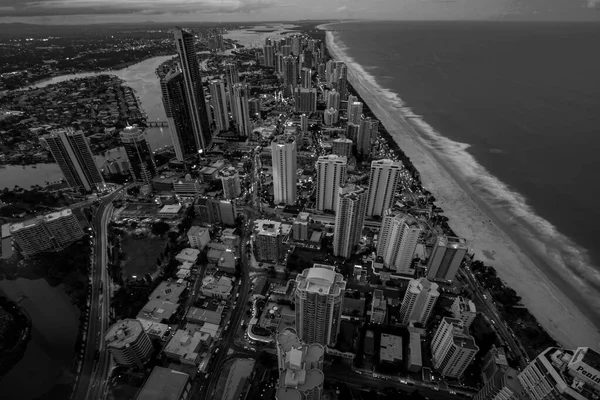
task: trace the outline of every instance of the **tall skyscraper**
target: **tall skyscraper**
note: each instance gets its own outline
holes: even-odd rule
[[[211,100],[214,112],[214,118],[216,126],[218,131],[225,131],[229,130],[229,118],[227,104],[227,98],[223,81],[218,79],[211,81],[209,87],[211,96]]]
[[[234,199],[238,197],[241,193],[241,187],[239,175],[237,170],[234,166],[229,166],[219,171],[219,176],[222,183],[224,197],[227,199]]]
[[[338,92],[334,89],[329,92],[327,98],[327,109],[331,109],[332,108],[336,110],[339,110],[340,106],[340,93]]]
[[[301,130],[304,134],[305,133],[308,131],[308,117],[306,114],[302,114],[300,117],[300,122]]]
[[[439,236],[428,260],[428,267],[427,278],[431,280],[449,281],[453,280],[467,252],[468,248],[466,240],[462,238],[455,237]]]
[[[279,373],[279,386],[275,395],[276,399],[281,400],[296,399],[305,400],[320,400],[322,395],[324,379],[324,375],[322,371],[325,350],[323,346],[317,343],[307,344],[301,342],[295,330],[291,328],[285,328],[282,332],[277,335],[276,339]]]
[[[106,346],[109,352],[113,357],[116,363],[123,366],[136,366],[141,370],[147,361],[148,362],[153,351],[153,346],[140,321],[136,319],[125,319],[116,323],[110,327],[105,336]]]
[[[226,79],[227,89],[231,94],[233,86],[234,85],[241,82],[239,80],[239,75],[237,65],[234,63],[227,63],[225,66],[225,75]]]
[[[297,87],[294,92],[295,96],[295,107],[296,111],[301,112],[311,113],[316,111],[317,101],[317,92],[316,88],[308,89]]]
[[[274,60],[275,66],[274,64],[276,74],[282,74],[283,72],[283,63],[284,55],[280,53],[276,53],[275,56]]]
[[[361,121],[363,108],[363,104],[362,102],[354,101],[349,106],[348,118],[348,122],[351,123],[359,125]]]
[[[346,99],[348,95],[347,84],[348,86],[347,77],[347,66],[344,64],[342,64],[339,69],[338,75],[337,78],[337,88],[340,93],[341,97],[341,98]]]
[[[333,247],[334,255],[346,258],[351,257],[355,246],[359,243],[364,225],[364,220],[367,196],[367,189],[356,185],[346,185],[338,187],[338,201],[335,219],[335,226],[333,242]]]
[[[44,216],[38,216],[32,219],[12,224],[9,229],[10,233],[14,240],[18,245],[23,256],[28,257],[40,252],[54,251],[58,251],[63,249],[73,242],[82,238],[84,233],[79,223],[77,218],[69,208],[61,211],[48,214]]]
[[[273,47],[269,45],[265,45],[263,48],[264,62],[264,66],[269,67],[274,67],[274,51]]]
[[[292,135],[282,135],[273,140],[271,144],[272,156],[274,203],[279,204],[283,203],[289,205],[293,205],[297,199],[297,159],[296,138]]]
[[[55,129],[40,138],[41,143],[50,151],[55,161],[59,166],[64,176],[67,183],[71,189],[79,189],[88,192],[94,190],[100,185],[104,185],[104,180],[96,164],[87,139],[82,131],[75,131],[71,128]]]
[[[326,346],[334,346],[337,342],[337,336],[339,332],[346,282],[341,274],[335,272],[335,267],[321,264],[315,264],[312,268],[305,269],[302,273],[297,275],[296,280],[295,305],[296,321],[296,329],[301,340],[307,343],[316,343]]]
[[[357,96],[349,95],[347,99],[347,102],[346,107],[347,107],[346,111],[346,115],[348,116],[350,115],[353,103],[358,101],[358,97]]]
[[[197,155],[199,149],[195,140],[190,108],[186,95],[183,72],[172,69],[166,76],[161,79],[161,83],[162,99],[166,114],[170,132],[177,160],[182,161],[189,157]]]
[[[293,93],[297,85],[298,75],[298,67],[296,58],[292,56],[287,56],[283,58],[283,77],[284,91],[284,95],[289,96]]]
[[[252,131],[252,126],[250,121],[249,112],[248,92],[249,90],[247,84],[236,84],[233,86],[232,103],[232,112],[236,125],[239,137],[247,137],[251,135]]]
[[[352,157],[352,150],[353,142],[349,139],[342,135],[342,136],[332,141],[332,153],[341,156],[343,156],[349,159]]]
[[[311,88],[312,84],[312,70],[309,68],[302,68],[301,73],[301,86],[308,89]]]
[[[352,123],[348,123],[346,129],[346,137],[354,141],[356,141],[358,137],[359,131],[360,126],[356,124]]]
[[[174,31],[174,36],[180,64],[183,74],[183,78],[187,102],[190,106],[189,108],[194,136],[198,150],[202,150],[206,152],[211,142],[212,138],[207,110],[206,100],[204,94],[199,65],[194,47],[195,38],[193,33],[177,27]]]
[[[443,377],[455,379],[460,379],[469,365],[473,360],[479,349],[473,338],[459,320],[446,317],[442,321],[437,330],[431,343],[431,350],[433,366]]]
[[[346,183],[347,163],[347,157],[333,155],[320,156],[315,165],[317,174],[316,203],[317,210],[322,211],[327,210],[335,212],[337,210],[338,198],[338,188]]]
[[[331,109],[326,109],[324,112],[324,124],[329,126],[338,123],[339,117],[339,112],[333,108],[329,108]]]
[[[281,52],[285,58],[291,55],[292,53],[291,46],[287,45],[283,45],[282,47],[281,45]]]
[[[335,78],[335,62],[334,60],[330,60],[326,63],[325,67],[325,71],[326,81],[327,85],[331,85],[331,84]]]
[[[400,176],[403,169],[402,163],[387,159],[372,161],[369,185],[368,204],[366,214],[368,216],[382,216],[384,211],[392,207],[393,200],[397,192],[400,180]]]
[[[412,279],[409,284],[401,305],[400,316],[402,324],[407,325],[411,322],[419,323],[425,326],[439,297],[438,285],[430,282],[424,278],[418,280]]]
[[[128,158],[131,172],[133,179],[150,184],[151,180],[156,174],[157,170],[152,151],[144,135],[143,131],[135,125],[124,128],[120,135],[121,142],[125,148]]]
[[[586,400],[600,398],[600,354],[591,348],[581,347],[574,351],[552,347],[544,351],[535,359],[519,374],[518,378],[525,392],[531,400]]]
[[[388,268],[393,270],[397,273],[406,274],[411,274],[415,271],[411,269],[414,254],[421,231],[421,227],[414,218],[405,214],[388,209],[384,213],[379,236],[379,240],[377,248],[377,255],[383,257],[384,265]]]
[[[379,121],[368,117],[361,121],[357,139],[357,150],[359,154],[368,155],[370,154],[373,141],[377,136],[378,129],[379,125]]]

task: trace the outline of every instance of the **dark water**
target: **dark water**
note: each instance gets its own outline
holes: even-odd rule
[[[335,38],[347,47],[346,52],[376,79],[379,85],[396,93],[408,107],[438,133],[451,140],[455,145],[442,151],[465,154],[462,169],[465,173],[474,168],[469,160],[475,160],[489,176],[482,176],[480,181],[489,183],[498,203],[512,213],[515,229],[522,228],[539,243],[539,249],[560,266],[561,272],[571,274],[570,285],[574,288],[585,286],[588,297],[600,292],[600,248],[597,244],[600,233],[600,208],[596,205],[600,191],[600,50],[600,23],[499,22],[367,22],[334,25]]]

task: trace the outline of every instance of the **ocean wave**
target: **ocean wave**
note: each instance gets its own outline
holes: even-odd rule
[[[594,301],[596,310],[600,309],[600,271],[592,265],[591,258],[588,251],[560,232],[551,222],[536,214],[534,209],[527,201],[525,197],[494,176],[468,152],[469,144],[457,142],[443,136],[418,115],[412,111],[397,93],[381,86],[374,76],[347,54],[348,47],[340,40],[339,34],[329,31],[327,35],[328,46],[336,56],[351,63],[355,76],[360,78],[362,83],[372,88],[374,93],[396,111],[416,129],[422,142],[453,167],[473,189],[480,199],[498,214],[508,213],[509,217],[507,224],[516,234],[527,242],[538,257],[547,260],[546,264],[567,283],[590,301]]]

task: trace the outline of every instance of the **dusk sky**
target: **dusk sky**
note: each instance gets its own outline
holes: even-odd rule
[[[51,24],[74,24],[116,22],[202,22],[281,21],[286,20],[347,18],[398,20],[429,19],[489,19],[600,20],[600,0],[295,0],[86,0],[0,0],[0,22],[17,22]]]

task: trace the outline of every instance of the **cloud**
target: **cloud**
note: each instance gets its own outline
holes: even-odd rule
[[[345,6],[339,6],[341,7],[337,8],[336,12],[341,13],[339,12],[344,12],[348,10],[348,7],[344,5]]]
[[[0,0],[0,8],[5,16],[38,16],[61,15],[96,14],[100,15],[107,14],[159,14],[170,13],[175,14],[200,12],[205,13],[247,13],[280,5],[279,0]]]
[[[600,8],[600,0],[588,0],[587,3],[587,7],[590,8]]]

